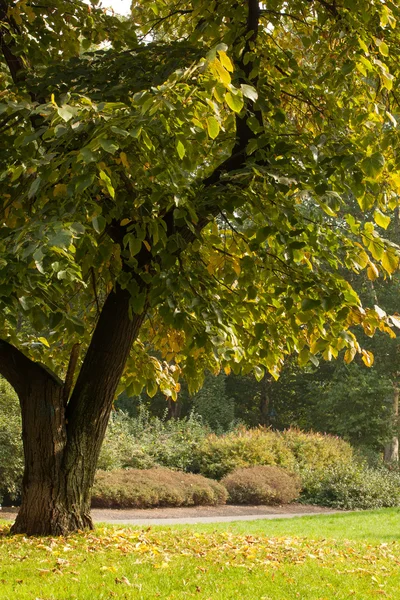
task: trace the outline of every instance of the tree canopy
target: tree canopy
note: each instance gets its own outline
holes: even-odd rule
[[[136,394],[146,384],[150,395],[158,383],[173,397],[178,389],[169,367],[147,352],[151,347],[198,386],[204,368],[254,368],[261,378],[263,365],[276,375],[285,355],[297,351],[303,364],[320,351],[328,359],[347,346],[349,359],[360,349],[348,327],[361,322],[369,329],[388,328],[375,311],[364,311],[356,294],[341,275],[340,269],[367,270],[370,279],[391,274],[398,266],[397,248],[382,238],[399,190],[396,82],[399,44],[396,7],[392,2],[348,1],[339,6],[334,2],[275,2],[267,7],[255,1],[239,5],[221,2],[134,2],[131,20],[119,20],[81,2],[61,3],[3,2],[2,31],[3,62],[0,130],[5,141],[0,152],[2,193],[0,296],[2,336],[61,375],[74,342],[86,347],[106,294],[117,284],[130,292],[130,312],[146,315],[126,372],[126,382]],[[349,198],[356,198],[362,209],[373,209],[374,220],[361,224],[345,210]]]

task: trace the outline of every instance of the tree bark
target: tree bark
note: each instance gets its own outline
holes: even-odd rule
[[[22,492],[22,504],[12,529],[12,533],[24,533],[30,535],[63,535],[74,531],[93,527],[90,512],[90,502],[97,461],[109,418],[117,386],[133,343],[137,336],[145,314],[129,316],[129,293],[117,287],[106,300],[71,397],[69,403],[65,406],[64,385],[55,376],[27,358],[18,350],[5,342],[0,343],[0,371],[16,389],[21,405],[25,467]]]

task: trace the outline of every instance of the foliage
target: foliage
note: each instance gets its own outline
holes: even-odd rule
[[[350,445],[339,439],[329,435],[309,434],[294,430],[288,430],[281,433],[262,428],[246,430],[244,427],[222,436],[212,435],[206,438],[198,449],[196,466],[203,475],[219,479],[238,468],[260,465],[276,465],[290,470],[308,468],[315,469],[326,468],[334,464],[352,464],[353,454]]]
[[[116,412],[110,419],[105,438],[103,442],[98,462],[98,468],[101,470],[111,471],[129,466],[135,468],[140,468],[147,469],[155,466],[155,463],[144,447],[143,440],[143,435],[134,436],[132,432],[133,424],[131,419],[122,412]]]
[[[14,391],[11,387],[4,379],[0,377],[0,505],[5,494],[11,499],[15,499],[20,492],[23,469],[23,456],[21,436],[21,419],[18,399]]]
[[[208,425],[213,432],[218,433],[222,433],[232,428],[234,421],[234,404],[232,399],[227,396],[225,383],[226,375],[222,373],[215,377],[211,374],[207,374],[202,389],[193,397],[193,412],[201,416],[204,423]]]
[[[145,508],[169,506],[215,505],[225,503],[227,496],[225,488],[213,480],[208,480],[201,476],[173,471],[166,469],[157,468],[146,470],[128,469],[116,471],[97,471],[92,498],[92,506],[99,508]]]
[[[272,504],[286,504],[292,502],[298,498],[300,494],[300,481],[298,477],[276,466],[257,466],[237,469],[222,479],[221,484],[228,490],[229,498],[229,502],[239,504],[263,504],[267,505]]]
[[[108,470],[117,469],[121,467],[140,468],[147,468],[157,465],[191,472],[194,453],[203,440],[209,433],[209,429],[203,425],[201,419],[194,415],[178,420],[173,419],[169,420],[151,417],[146,409],[142,407],[137,418],[130,418],[122,412],[113,413],[99,459],[99,468]]]
[[[342,465],[332,466],[323,471],[302,470],[301,476],[303,489],[301,496],[302,502],[343,509],[367,509],[400,506],[400,474],[384,468],[376,469],[361,465],[353,464],[345,467]]]
[[[391,274],[400,263],[396,248],[381,236],[398,198],[397,164],[396,97],[391,91],[398,74],[398,7],[392,3],[357,0],[357,11],[327,3],[277,2],[272,11],[250,1],[239,5],[184,2],[177,12],[171,2],[134,3],[132,19],[124,22],[75,0],[66,15],[62,1],[39,8],[24,2],[11,5],[1,19],[8,51],[15,59],[2,61],[1,130],[5,139],[0,157],[2,195],[0,297],[1,335],[62,376],[71,346],[79,339],[85,350],[103,302],[111,289],[129,290],[131,316],[148,313],[126,369],[124,384],[133,395],[146,388],[152,396],[159,386],[166,395],[176,397],[180,373],[189,380],[192,392],[199,388],[205,368],[278,373],[286,356],[296,351],[303,365],[320,353],[328,360],[344,348],[350,361],[358,351],[369,365],[373,357],[361,348],[349,328],[361,323],[369,334],[377,328],[390,331],[394,324],[374,309],[365,311],[357,294],[341,274],[341,269],[366,270],[371,280]],[[364,224],[346,208],[349,196],[374,216]],[[174,358],[174,370],[149,351],[148,340],[167,362]],[[31,326],[22,330],[16,326],[20,314]]]
[[[232,600],[237,597],[287,599],[294,595],[311,600],[354,597],[369,600],[379,597],[397,599],[400,582],[398,563],[400,552],[398,511],[387,509],[378,512],[285,519],[161,528],[114,526],[101,526],[94,532],[49,539],[9,535],[9,526],[0,526],[0,565],[2,581],[0,600],[16,597],[22,600],[53,597],[59,600],[85,600],[110,596],[118,600],[134,597],[149,600],[157,597],[181,600],[191,596],[204,600]]]

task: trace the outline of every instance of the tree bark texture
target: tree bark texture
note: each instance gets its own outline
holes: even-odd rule
[[[25,464],[22,491],[22,504],[11,532],[32,535],[64,535],[73,531],[93,527],[90,512],[91,493],[98,457],[108,422],[117,386],[133,343],[137,336],[145,314],[129,317],[129,292],[118,288],[110,293],[105,303],[69,402],[65,405],[64,384],[53,375],[26,357],[18,350],[5,342],[0,342],[0,371],[17,391],[21,407]]]

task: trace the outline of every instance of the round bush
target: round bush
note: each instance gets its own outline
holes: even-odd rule
[[[229,502],[240,504],[284,504],[292,502],[299,497],[301,487],[299,478],[295,475],[275,466],[255,466],[257,467],[242,468],[236,470],[221,481],[228,491],[229,497]]]
[[[98,471],[96,477],[92,495],[92,507],[101,508],[141,508],[185,506],[196,505],[214,505],[225,504],[228,495],[226,489],[215,481],[207,479],[201,476],[171,470],[164,468],[156,468],[146,470],[132,469],[109,471]]]

